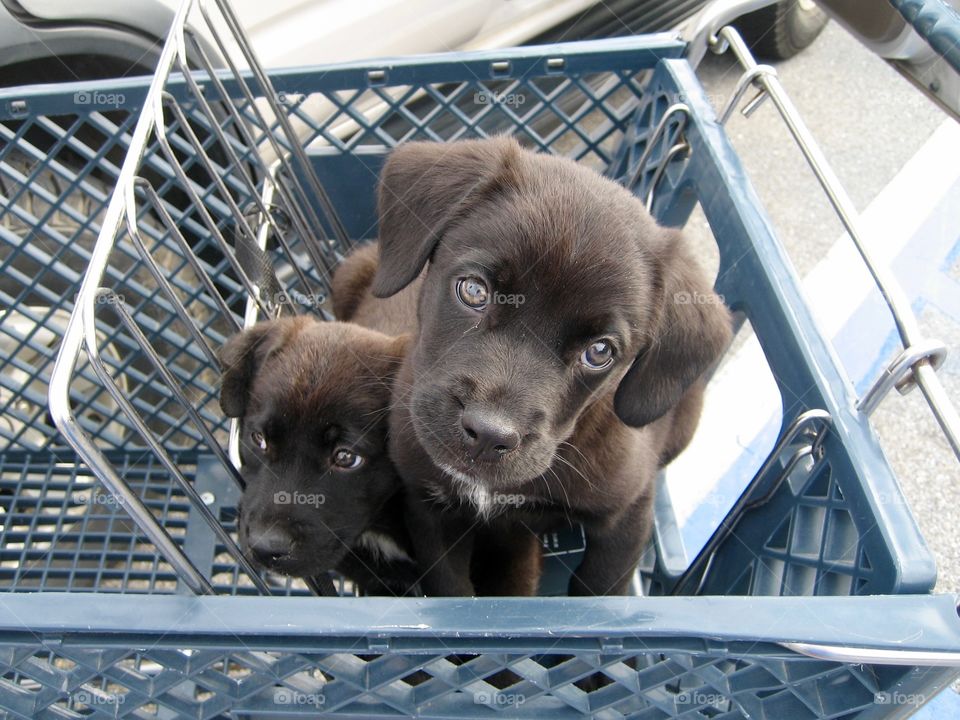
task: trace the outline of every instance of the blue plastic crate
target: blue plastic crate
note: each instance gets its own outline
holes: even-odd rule
[[[103,227],[114,186],[134,140],[149,85],[139,80],[13,89],[0,92],[0,266],[0,340],[11,347],[2,364],[0,587],[0,708],[11,717],[188,717],[315,715],[462,717],[815,718],[904,716],[955,677],[960,634],[955,598],[930,596],[936,568],[903,497],[833,352],[817,330],[788,260],[676,40],[664,35],[523,49],[398,59],[271,73],[272,90],[252,76],[196,76],[202,98],[183,77],[168,80],[164,119],[171,158],[152,132],[142,138],[132,224]],[[783,441],[754,484],[732,534],[719,541],[704,572],[685,578],[666,495],[658,503],[656,542],[640,567],[648,594],[697,596],[605,598],[421,599],[238,597],[260,593],[206,519],[232,532],[237,488],[225,454],[229,433],[216,402],[217,369],[208,354],[252,315],[250,293],[213,232],[236,233],[237,211],[256,214],[267,136],[289,147],[292,136],[245,93],[277,92],[308,166],[295,156],[277,176],[287,189],[268,203],[276,224],[291,228],[288,246],[268,245],[288,290],[319,300],[306,310],[322,312],[330,269],[347,248],[294,231],[317,224],[336,238],[335,225],[321,206],[307,207],[310,171],[319,178],[350,242],[376,237],[373,192],[378,166],[391,147],[414,138],[447,141],[507,132],[539,151],[563,153],[632,185],[664,223],[681,226],[699,201],[717,240],[721,261],[717,290],[752,324],[783,394]],[[45,397],[57,350],[71,314],[89,326],[68,384],[72,443],[65,442],[48,415]],[[573,533],[546,539],[550,571],[544,588],[565,587],[563,573],[583,539]],[[175,568],[177,551],[219,597],[189,596],[189,584]],[[302,583],[260,578],[271,595],[309,594]],[[164,531],[171,545],[158,551],[139,507]],[[91,288],[108,288],[74,313],[85,271]],[[680,99],[690,108],[652,136],[666,110]],[[177,474],[205,500],[201,509],[177,483]],[[205,169],[193,140],[204,149],[217,177]],[[104,273],[86,269],[99,250]],[[111,496],[96,480],[127,492]],[[788,432],[810,410],[812,420]]]

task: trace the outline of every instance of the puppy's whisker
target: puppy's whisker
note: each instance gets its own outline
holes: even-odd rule
[[[571,506],[570,500],[563,482],[556,470],[552,465],[549,469],[553,474],[557,481],[557,483],[563,493],[566,502],[562,505],[564,515],[570,524],[570,519],[568,510]]]
[[[590,466],[590,459],[577,447],[573,444],[567,441],[561,441],[558,446],[563,446],[568,447],[578,454],[586,465]]]
[[[371,425],[376,423],[376,421],[383,417],[387,416],[389,412],[389,407],[385,408],[380,408],[364,413],[360,413],[360,417],[366,417],[373,416],[374,419]]]
[[[554,458],[558,460],[577,472],[591,488],[596,489],[596,486],[581,469],[574,466],[570,461],[563,457],[558,452],[554,454]],[[564,440],[560,442],[560,446],[569,448],[578,454],[582,459],[585,466],[589,470],[591,466],[590,459],[574,444]]]
[[[552,504],[554,501],[552,490],[550,487],[550,484],[544,474],[538,477],[542,480],[549,499]]]
[[[599,486],[590,479],[584,472],[569,461],[563,458],[558,456],[557,459],[576,473],[580,477],[581,477],[590,489],[592,491],[605,495],[609,495],[609,493],[599,488]]]
[[[553,455],[553,459],[558,461],[568,467],[573,471],[581,478],[582,478],[591,490],[599,493],[608,494],[601,491],[579,468],[556,452]]]

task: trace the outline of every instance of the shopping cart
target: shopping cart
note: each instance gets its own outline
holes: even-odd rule
[[[931,595],[935,566],[869,424],[868,413],[891,387],[919,381],[946,431],[955,417],[933,372],[944,350],[920,338],[881,268],[873,267],[905,330],[905,353],[860,403],[804,301],[798,281],[724,132],[723,123],[748,88],[758,86],[784,111],[842,211],[845,201],[770,70],[755,65],[736,35],[708,17],[697,42],[718,48],[728,42],[747,70],[733,99],[718,119],[704,96],[681,42],[666,35],[263,72],[227,2],[184,2],[152,78],[5,90],[0,95],[0,177],[4,214],[0,229],[0,340],[3,344],[0,567],[0,708],[8,717],[221,717],[304,715],[466,717],[814,718],[899,717],[910,713],[960,673],[960,626],[954,597]],[[717,290],[756,334],[783,395],[782,426],[776,446],[724,521],[692,563],[681,555],[666,492],[658,500],[655,539],[639,570],[647,597],[406,599],[355,597],[351,584],[335,577],[339,597],[315,597],[309,585],[255,572],[237,549],[235,439],[217,404],[217,348],[243,325],[284,313],[309,312],[326,318],[330,273],[352,244],[376,237],[373,186],[389,148],[412,139],[447,141],[507,132],[539,151],[566,154],[631,187],[665,224],[682,225],[699,202],[721,253]],[[560,587],[583,542],[576,532],[545,537],[549,587]],[[189,29],[201,26],[216,40],[211,48]]]

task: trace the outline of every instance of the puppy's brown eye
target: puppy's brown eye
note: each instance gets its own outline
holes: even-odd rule
[[[469,276],[458,280],[456,288],[458,297],[461,302],[468,307],[475,310],[480,310],[487,306],[489,299],[489,289],[486,283],[482,278],[474,276]]]
[[[607,340],[596,340],[581,353],[580,360],[582,364],[592,370],[598,370],[607,368],[613,362],[614,352],[613,345]]]
[[[333,458],[334,465],[342,469],[354,469],[358,467],[362,464],[363,460],[362,456],[344,448],[340,448],[335,451]]]
[[[251,439],[254,445],[262,451],[266,451],[267,445],[265,437],[262,433],[258,431],[251,432]]]

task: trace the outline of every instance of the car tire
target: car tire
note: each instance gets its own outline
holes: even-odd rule
[[[737,19],[734,24],[741,33],[746,43],[757,57],[769,60],[781,60],[790,58],[809,46],[821,32],[828,22],[828,16],[816,6],[812,0],[782,0],[776,3],[747,14]]]

